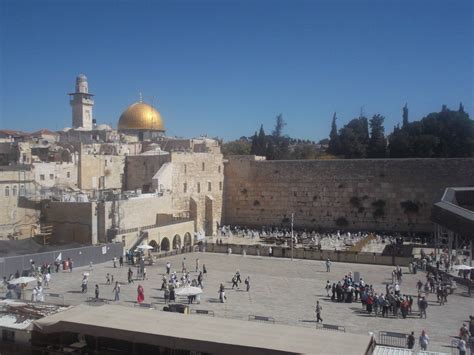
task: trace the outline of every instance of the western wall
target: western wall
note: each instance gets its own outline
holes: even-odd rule
[[[290,225],[291,214],[294,213],[294,228],[305,228],[309,230],[331,230],[340,229],[358,231],[376,231],[431,232],[433,228],[430,219],[431,208],[435,199],[440,197],[445,188],[451,186],[474,186],[474,159],[389,159],[281,161],[267,161],[260,157],[250,156],[230,156],[225,165],[223,222],[227,224],[253,226]]]

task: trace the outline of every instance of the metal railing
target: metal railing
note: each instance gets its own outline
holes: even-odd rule
[[[377,344],[380,345],[403,348],[407,348],[408,344],[407,343],[409,335],[404,333],[400,333],[387,331],[381,331],[380,330]]]
[[[317,323],[316,325],[317,329],[319,329],[331,331],[336,331],[345,332],[345,327],[343,326],[328,324],[321,323]]]
[[[264,322],[275,323],[275,319],[273,317],[267,316],[253,315],[249,315],[248,318],[249,321],[255,321]]]

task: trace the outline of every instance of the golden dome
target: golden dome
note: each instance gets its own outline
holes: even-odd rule
[[[143,130],[164,131],[164,126],[163,121],[159,112],[152,106],[142,102],[136,102],[128,107],[122,114],[119,119],[118,128],[120,130]]]

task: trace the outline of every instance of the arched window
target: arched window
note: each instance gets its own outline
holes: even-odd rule
[[[5,189],[5,196],[9,196],[10,194],[10,190],[9,186],[6,186]]]
[[[17,186],[13,186],[12,189],[12,195],[15,196],[17,195]]]

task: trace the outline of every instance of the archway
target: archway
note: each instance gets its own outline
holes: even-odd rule
[[[186,234],[185,232],[184,239],[184,246],[191,246],[192,244],[192,238],[190,233],[188,231]]]
[[[155,251],[159,251],[158,250],[160,247],[156,241],[154,240],[150,240],[148,244],[152,247],[153,247],[154,252]]]
[[[181,248],[181,237],[177,234],[176,234],[173,239],[173,249],[177,249]]]
[[[170,249],[170,243],[168,238],[164,237],[163,237],[160,246],[161,244],[161,251],[169,251]]]

